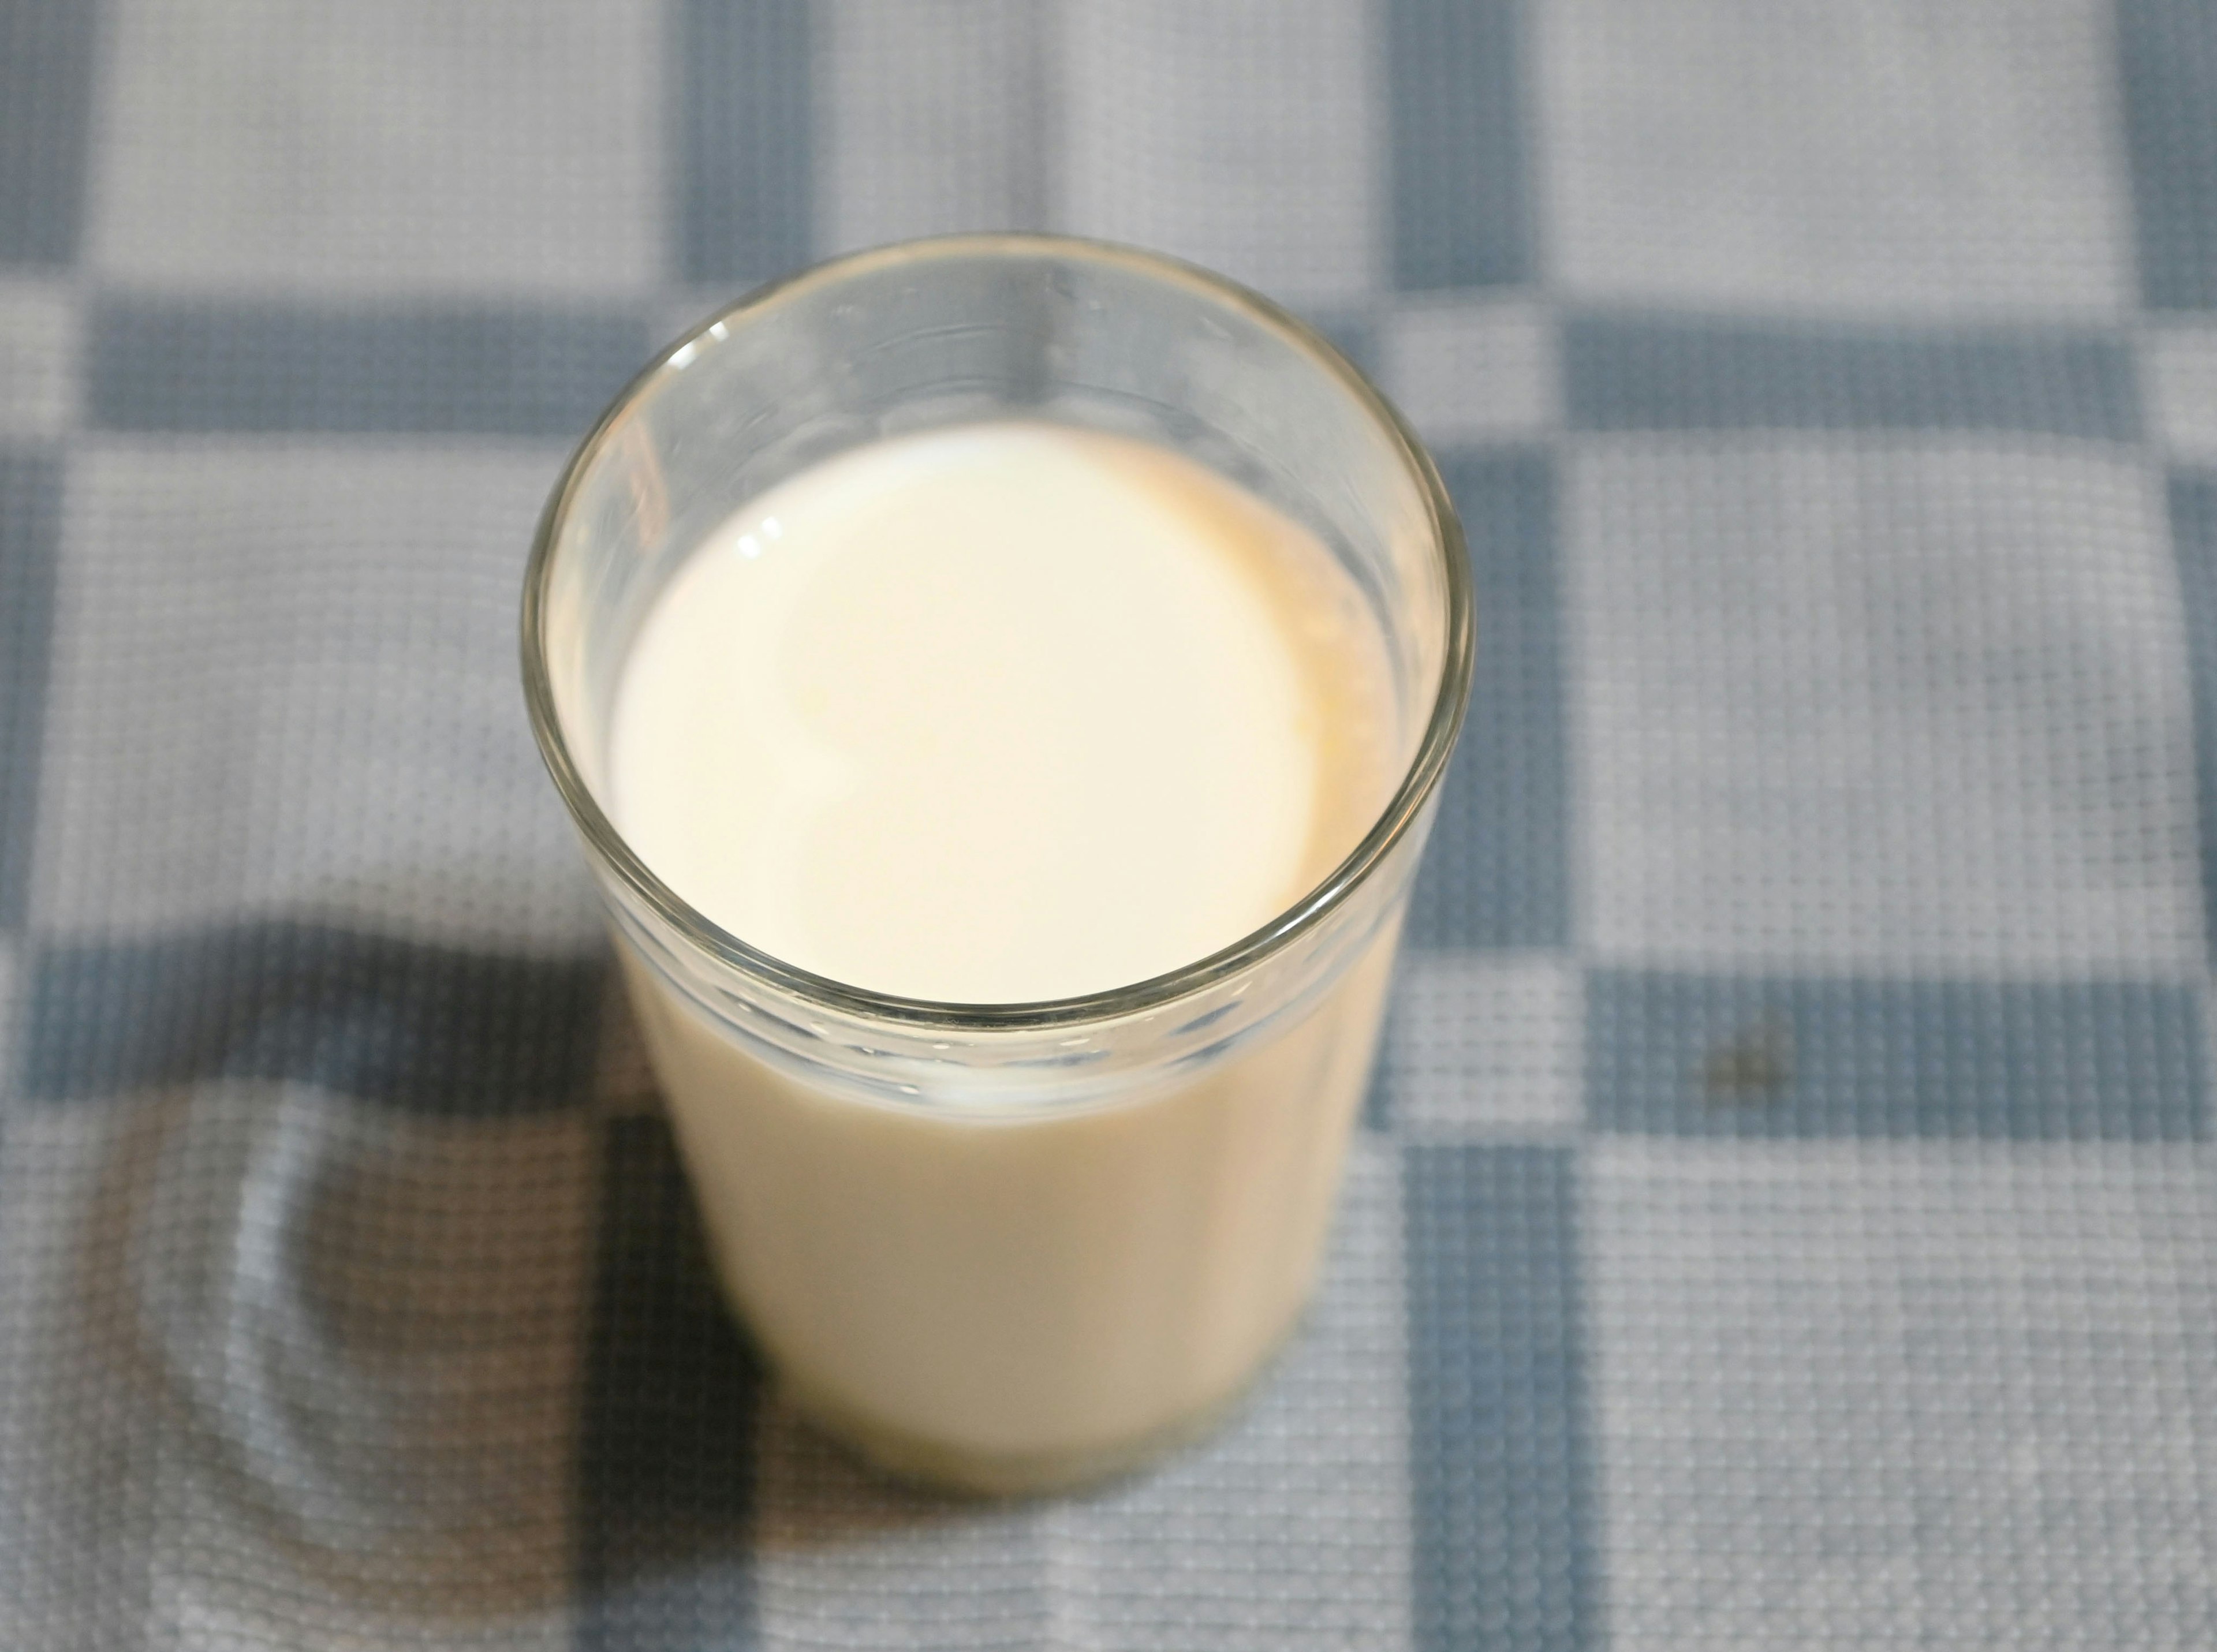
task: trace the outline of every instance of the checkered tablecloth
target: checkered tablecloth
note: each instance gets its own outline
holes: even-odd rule
[[[2217,5],[2163,0],[0,0],[0,1649],[317,1648],[1510,1649],[2217,1646],[2217,1148],[2211,1145],[2211,894],[2217,890]],[[1160,1471],[1090,1497],[1027,1507],[943,1503],[874,1485],[781,1410],[719,1307],[566,825],[525,731],[512,638],[526,540],[568,445],[657,341],[757,280],[839,250],[946,228],[1052,226],[1158,245],[1246,279],[1316,319],[1376,374],[1436,448],[1469,526],[1483,637],[1471,724],[1447,790],[1323,1293],[1305,1335],[1236,1427]]]

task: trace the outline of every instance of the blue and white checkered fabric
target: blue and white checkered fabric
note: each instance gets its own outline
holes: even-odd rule
[[[185,1648],[1510,1649],[2217,1646],[2217,1179],[2209,1065],[2217,835],[2217,9],[2202,0],[0,0],[0,1648],[25,1652]],[[568,443],[658,338],[758,279],[837,250],[926,231],[1050,226],[1151,243],[1226,269],[1311,314],[1376,373],[1435,446],[1469,525],[1484,637],[1471,727],[1448,788],[1325,1289],[1306,1335],[1241,1423],[1164,1470],[1089,1498],[1021,1507],[941,1503],[871,1483],[777,1409],[708,1285],[666,1133],[606,971],[589,889],[521,716],[511,632],[526,540]]]

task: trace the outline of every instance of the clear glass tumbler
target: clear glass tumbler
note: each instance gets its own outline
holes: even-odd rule
[[[523,595],[522,669],[534,733],[604,894],[616,946],[726,1290],[797,1405],[892,1471],[991,1493],[1044,1490],[1114,1473],[1205,1428],[1236,1400],[1299,1318],[1327,1230],[1347,1135],[1369,1069],[1406,894],[1467,697],[1473,626],[1464,544],[1444,488],[1418,443],[1365,379],[1312,331],[1252,293],[1176,262],[1114,246],[1052,237],[990,235],[912,243],[837,260],[752,294],[685,337],[623,391],[571,460],[541,521]],[[805,467],[867,441],[929,427],[1017,416],[1139,436],[1203,462],[1308,525],[1354,574],[1387,640],[1401,724],[1400,782],[1373,827],[1321,884],[1256,932],[1170,974],[1078,998],[1017,1004],[948,1004],[884,996],[796,969],[710,922],[669,889],[611,825],[601,789],[608,707],[625,652],[660,588],[701,540],[747,500]]]

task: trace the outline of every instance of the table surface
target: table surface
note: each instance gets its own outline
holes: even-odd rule
[[[0,1645],[26,1652],[182,1647],[1498,1648],[2208,1646],[2217,1642],[2217,1161],[2210,1143],[2210,908],[2217,823],[2217,9],[2192,0],[0,0]],[[1237,1427],[1161,1471],[1091,1497],[1028,1507],[943,1504],[869,1483],[765,1395],[705,1275],[689,1208],[515,682],[514,601],[533,518],[570,442],[657,342],[757,280],[837,250],[946,228],[1046,225],[1157,244],[1251,280],[1316,320],[1380,379],[1435,447],[1470,529],[1483,637],[1471,725],[1446,792],[1324,1291],[1306,1335]]]

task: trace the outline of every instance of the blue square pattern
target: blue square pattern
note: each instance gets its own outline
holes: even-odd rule
[[[1394,1036],[1394,1008],[1390,1000],[1379,1040],[1379,1051],[1374,1055],[1358,1118],[1360,1126],[1369,1132],[1387,1133],[1393,1130],[1396,1113],[1388,1053]]]
[[[581,1600],[577,1644],[581,1652],[650,1652],[755,1645],[756,1581],[747,1548],[754,1521],[758,1366],[719,1295],[669,1127],[658,1117],[614,1119],[606,1125],[596,1270],[580,1441],[577,1580]]]
[[[2170,478],[2168,502],[2192,673],[2200,848],[2208,936],[2217,937],[2217,477],[2181,474]]]
[[[1535,265],[1527,152],[1528,110],[1522,83],[1524,8],[1513,0],[1393,0],[1386,12],[1393,163],[1393,278],[1400,291],[1436,290],[1514,284],[1532,279]]]
[[[1569,929],[1565,741],[1556,558],[1555,478],[1552,459],[1541,451],[1505,451],[1442,455],[1441,467],[1465,527],[1473,577],[1478,638],[1470,710],[1457,754],[1442,783],[1437,819],[1410,912],[1408,942],[1420,947],[1543,947],[1564,944]]]
[[[574,439],[645,361],[652,342],[644,316],[623,307],[599,310],[411,306],[379,311],[112,295],[96,304],[89,330],[86,401],[93,423],[116,431],[444,433]]]
[[[2217,310],[2217,120],[2212,120],[2212,97],[2217,97],[2217,10],[2202,0],[2116,0],[2115,34],[2121,72],[2125,136],[2130,160],[2143,301],[2155,310]]]
[[[2140,421],[2132,361],[2122,338],[2094,331],[2041,328],[1885,328],[1833,323],[1785,323],[1655,314],[1589,312],[1565,318],[1562,346],[1567,419],[1578,429],[1971,429],[2042,433],[2118,441],[2137,439]]]
[[[2191,986],[2111,981],[1911,980],[1714,976],[1600,969],[1587,976],[1587,1119],[1606,1131],[1701,1137],[1988,1137],[2009,1140],[2189,1139],[2206,1135],[2208,1050],[2199,990]]]
[[[1575,1652],[1600,1644],[1594,1474],[1588,1435],[1584,1307],[1579,1260],[1578,1164],[1570,1149],[1458,1144],[1406,1149],[1404,1205],[1409,1240],[1408,1299],[1415,1644],[1423,1652],[1460,1652],[1481,1646],[1524,1652]]]
[[[534,1113],[575,1105],[592,1076],[604,975],[602,961],[475,954],[322,926],[268,922],[138,941],[55,943],[32,951],[28,1023],[22,1032],[22,1088],[34,1100],[61,1101],[225,1078],[289,1080],[423,1114],[460,1117]]]
[[[686,281],[703,285],[755,284],[807,263],[812,244],[812,78],[810,19],[806,0],[680,0],[672,20],[673,145],[676,168],[672,215],[675,263]]]
[[[62,464],[52,453],[0,449],[0,933],[20,926],[25,915],[36,808],[36,793],[55,593],[57,538],[60,516]]]
[[[75,259],[80,241],[97,8],[88,0],[0,0],[0,266],[65,266]]]

